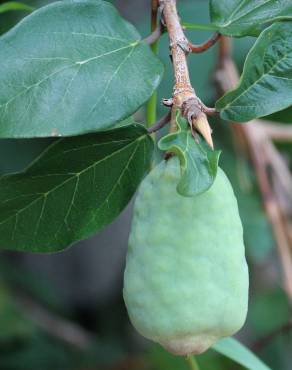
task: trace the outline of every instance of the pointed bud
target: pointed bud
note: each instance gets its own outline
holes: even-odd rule
[[[200,133],[211,148],[214,149],[214,147],[212,137],[212,131],[208,122],[206,115],[203,113],[202,113],[196,118],[192,117],[192,124],[195,129]]]

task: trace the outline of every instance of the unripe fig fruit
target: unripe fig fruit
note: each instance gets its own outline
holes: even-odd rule
[[[176,186],[180,178],[179,160],[175,157],[158,165],[142,182],[135,204],[133,220],[124,278],[124,298],[130,318],[134,326],[143,336],[159,343],[172,353],[181,355],[202,353],[221,337],[232,335],[242,327],[246,318],[248,299],[248,270],[244,254],[243,233],[236,200],[231,186],[224,172],[219,168],[215,182],[207,192],[192,198],[185,198],[177,193]]]

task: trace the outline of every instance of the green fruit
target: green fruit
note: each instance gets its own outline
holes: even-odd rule
[[[147,338],[159,343],[172,353],[182,355],[203,352],[221,337],[230,336],[241,328],[246,318],[248,298],[248,270],[244,254],[243,233],[236,200],[231,186],[224,172],[220,168],[213,186],[207,192],[192,198],[181,197],[176,191],[176,186],[180,178],[179,160],[173,157],[168,162],[164,161],[153,170],[142,183],[136,200],[124,279],[124,298],[131,321],[138,331]]]

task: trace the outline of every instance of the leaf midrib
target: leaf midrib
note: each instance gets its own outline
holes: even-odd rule
[[[231,106],[233,107],[237,107],[241,105],[235,106],[237,105],[233,105],[237,100],[243,96],[252,88],[257,84],[264,78],[267,76],[271,75],[271,71],[280,63],[285,59],[287,58],[287,57],[291,52],[291,50],[286,54],[273,65],[268,71],[264,73],[253,83],[245,90],[233,100],[224,107],[223,110],[224,110]],[[277,76],[273,76],[276,78],[277,78]],[[291,81],[292,79],[288,79]],[[241,86],[237,87],[240,88],[240,87]]]
[[[32,89],[40,85],[50,79],[51,77],[56,75],[64,71],[73,67],[78,66],[80,67],[98,59],[100,59],[107,56],[121,51],[130,48],[136,49],[134,48],[140,43],[138,42],[134,42],[127,45],[117,49],[112,50],[109,52],[93,57],[87,59],[82,61],[76,61],[73,63],[69,65],[63,67],[51,73],[40,80],[22,90],[22,91],[8,99],[6,102],[1,104],[0,107],[1,108],[5,107],[5,111],[9,105],[16,99],[20,96],[24,95],[25,94]],[[60,57],[56,58],[59,59]]]
[[[139,146],[139,142],[137,142],[136,146],[128,161],[126,165],[123,169],[118,179],[114,184],[110,191],[105,198],[101,203],[96,209],[91,218],[87,223],[88,224],[95,218],[97,213],[104,204],[107,203],[112,194],[116,188],[119,184],[121,179],[128,168],[129,164],[132,160]],[[75,196],[78,188],[79,182],[79,178],[78,176],[76,183],[71,202],[64,218],[64,222],[63,222],[55,233],[54,236],[57,241],[57,235],[61,229],[63,225],[64,223],[68,229],[69,230],[71,229],[70,228],[67,222],[67,220],[70,215],[72,207],[74,204]],[[42,207],[41,214],[43,213],[43,209]],[[37,236],[37,231],[35,231],[35,232]]]
[[[220,26],[221,27],[227,27],[237,22],[249,14],[265,5],[271,1],[274,1],[272,0],[268,0],[265,2],[253,8],[252,9],[236,18],[233,19],[231,18],[236,12],[241,7],[245,0],[243,0],[243,2],[239,4],[229,17],[230,20],[225,23],[221,23]],[[265,23],[269,21],[271,20],[267,20]],[[248,24],[250,24],[249,22]]]
[[[32,205],[38,201],[43,197],[44,197],[44,199],[50,194],[55,191],[69,182],[73,179],[77,178],[89,170],[93,167],[98,165],[104,161],[108,159],[113,157],[137,142],[137,148],[139,143],[139,142],[147,136],[145,133],[144,135],[140,136],[135,140],[123,147],[100,160],[87,167],[87,168],[75,174],[64,181],[47,192],[45,193],[41,193],[41,196],[38,197],[28,204],[23,208],[16,212],[12,215],[0,222],[0,226],[1,226],[14,217],[18,217],[20,213],[21,213],[32,206]]]
[[[129,44],[130,40],[128,39],[118,38],[116,37],[99,34],[89,33],[80,32],[76,32],[72,31],[73,32],[58,31],[55,31],[51,32],[44,32],[30,33],[30,35],[52,35],[50,34],[59,35],[65,35],[69,36],[72,35],[77,36],[81,36],[97,38],[103,38],[107,40],[110,40],[122,42],[128,44]],[[133,39],[132,42],[135,42]]]

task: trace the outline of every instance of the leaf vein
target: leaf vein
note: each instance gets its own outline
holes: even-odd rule
[[[36,198],[31,202],[26,205],[26,206],[19,210],[14,214],[8,217],[0,222],[0,226],[1,226],[10,220],[10,219],[15,217],[15,221],[14,230],[12,236],[12,240],[14,239],[15,231],[17,225],[18,217],[21,213],[28,209],[43,197],[48,196],[53,192],[63,186],[67,183],[76,178],[76,176],[79,176],[83,174],[92,168],[96,167],[97,166],[104,161],[117,155],[122,151],[127,149],[129,147],[137,142],[138,143],[147,136],[146,134],[139,137],[135,140],[116,151],[110,154],[98,161],[89,166],[85,169],[79,172],[74,174],[75,175],[71,177],[62,182],[58,185],[52,188],[52,189],[45,193],[38,193],[36,194],[41,194],[40,196]]]

